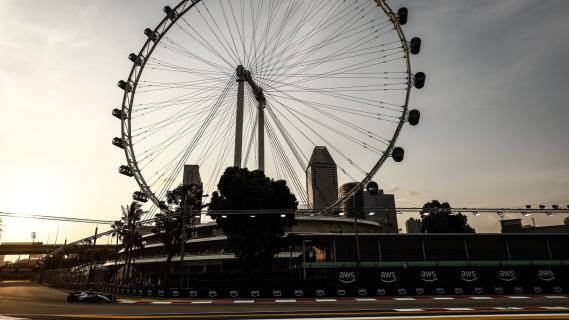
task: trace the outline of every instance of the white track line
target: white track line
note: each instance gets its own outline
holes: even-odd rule
[[[295,299],[274,299],[275,303],[293,303],[298,301]]]
[[[529,299],[529,297],[527,296],[506,296],[507,298],[514,299]]]
[[[315,299],[316,302],[335,302],[338,300],[334,299]]]
[[[438,300],[453,300],[456,298],[450,297],[431,297],[431,299]]]
[[[541,307],[539,308],[550,310],[569,310],[569,307]]]
[[[491,309],[500,310],[521,310],[524,308],[518,307],[494,307]]]
[[[238,304],[249,303],[253,303],[256,301],[252,300],[234,300],[233,303]]]
[[[374,298],[355,298],[355,301],[361,302],[376,301],[378,301]]]
[[[198,300],[196,301],[191,301],[191,304],[210,304],[214,302],[210,300]]]
[[[172,301],[152,301],[151,304],[172,304]]]
[[[545,298],[552,299],[564,299],[568,297],[564,296],[554,295],[556,296],[545,296]]]
[[[122,299],[117,302],[122,303],[135,303],[138,302],[134,300]]]
[[[493,299],[495,298],[484,296],[471,296],[470,298],[474,300],[488,300]]]
[[[413,301],[417,299],[410,297],[403,297],[399,298],[395,297],[397,298],[393,298],[394,300],[403,301]]]
[[[472,311],[476,309],[471,308],[462,308],[456,307],[458,308],[443,308],[449,311]]]
[[[405,309],[392,309],[399,312],[417,312],[426,311],[423,309],[416,309],[409,308]]]

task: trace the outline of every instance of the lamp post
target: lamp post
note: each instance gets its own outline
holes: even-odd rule
[[[310,240],[303,239],[302,241],[302,245],[303,263],[303,280],[306,280],[306,250],[305,243],[309,243],[312,241]]]

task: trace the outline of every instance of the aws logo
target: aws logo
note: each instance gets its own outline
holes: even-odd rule
[[[461,279],[464,281],[469,282],[473,282],[478,280],[477,276],[476,271],[471,270],[465,271],[464,270],[460,272]]]
[[[555,277],[553,271],[550,269],[541,269],[539,270],[538,271],[538,278],[544,281],[551,281],[555,279]]]
[[[396,273],[392,271],[386,271],[384,272],[380,272],[380,280],[385,283],[392,283],[396,281],[397,280]]]
[[[500,270],[499,273],[499,278],[504,281],[511,282],[509,281],[514,281],[516,278],[514,270]]]
[[[354,272],[339,272],[339,281],[343,283],[354,283],[356,280],[356,273]]]
[[[421,271],[420,275],[422,280],[426,282],[434,282],[438,280],[436,271]]]

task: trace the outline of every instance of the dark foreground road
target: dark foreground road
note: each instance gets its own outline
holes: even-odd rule
[[[145,300],[123,299],[121,304],[71,304],[66,302],[66,292],[28,282],[1,282],[0,287],[0,317],[40,319],[71,318],[128,319],[267,319],[300,318],[318,319],[322,318],[363,319],[428,319],[441,318],[464,319],[569,319],[569,295],[536,296],[478,297],[427,297],[387,299],[364,298],[358,299],[314,299],[296,300],[292,299],[272,300],[197,300],[193,301]]]

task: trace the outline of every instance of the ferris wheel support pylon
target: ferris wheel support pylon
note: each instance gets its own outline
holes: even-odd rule
[[[242,143],[243,121],[244,91],[244,82],[247,82],[250,87],[257,102],[258,132],[258,170],[264,171],[264,110],[266,103],[266,98],[262,90],[252,78],[250,71],[246,70],[241,64],[236,69],[236,80],[238,84],[237,102],[235,139],[234,160],[234,167],[241,167],[242,163]]]

